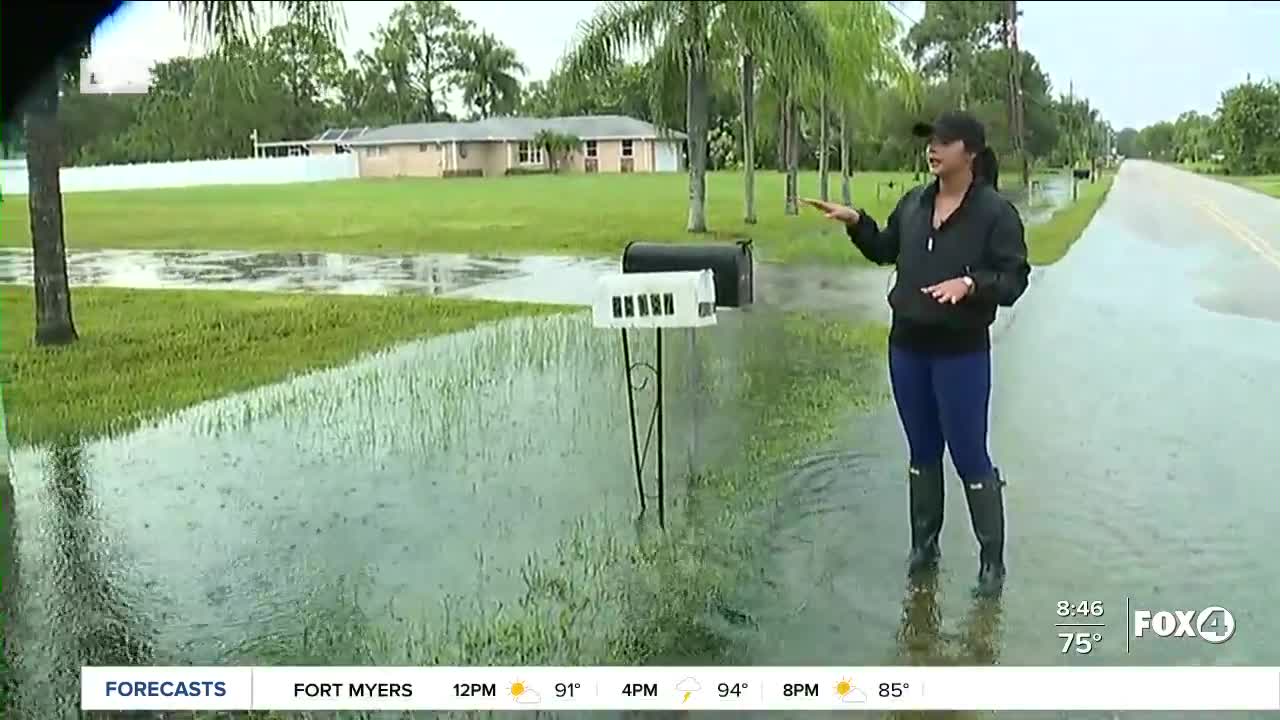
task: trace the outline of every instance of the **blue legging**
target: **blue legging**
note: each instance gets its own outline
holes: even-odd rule
[[[929,355],[891,345],[889,363],[894,397],[909,446],[911,465],[919,467],[942,464],[944,449],[948,449],[959,476],[966,481],[988,479],[994,471],[987,442],[991,379],[990,351],[982,351],[957,355]]]

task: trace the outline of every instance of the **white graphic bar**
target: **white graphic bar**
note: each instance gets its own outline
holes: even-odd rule
[[[528,667],[131,667],[85,667],[82,671],[82,710],[257,710],[266,711],[529,710],[1016,710],[1213,711],[1280,710],[1280,667]]]

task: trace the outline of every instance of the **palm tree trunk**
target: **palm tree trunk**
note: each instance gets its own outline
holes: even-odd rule
[[[687,231],[698,233],[706,232],[706,219],[705,196],[706,184],[709,100],[707,83],[706,57],[707,53],[702,41],[697,41],[689,53],[688,74],[687,115],[690,174],[690,201]]]
[[[782,101],[778,106],[778,129],[776,147],[777,160],[776,165],[777,170],[781,172],[785,172],[787,161],[787,145],[789,141],[789,134],[787,120],[787,109],[785,91],[783,91]]]
[[[78,339],[72,316],[70,290],[67,269],[60,178],[62,148],[57,120],[60,72],[56,63],[39,82],[34,91],[25,116],[27,147],[28,183],[28,199],[33,255],[36,322],[35,340],[38,345],[70,344]]]
[[[828,130],[828,110],[826,100],[826,90],[825,85],[820,91],[819,100],[820,104],[819,113],[820,118],[818,167],[819,177],[819,186],[820,200],[829,201],[829,158],[828,147],[829,143]]]
[[[848,137],[847,118],[848,112],[847,108],[842,108],[840,114],[840,154],[841,176],[841,189],[842,203],[847,206],[851,206],[852,202],[851,191],[851,180],[852,172],[850,166],[850,158]]]
[[[788,136],[787,148],[786,195],[784,212],[788,215],[798,215],[798,190],[799,134],[797,106],[795,99],[792,93],[788,91],[786,103]]]
[[[754,174],[755,158],[754,135],[755,131],[754,102],[754,58],[749,52],[742,55],[742,71],[741,108],[743,140],[744,190],[744,223],[754,225],[757,221],[755,213],[755,181]]]

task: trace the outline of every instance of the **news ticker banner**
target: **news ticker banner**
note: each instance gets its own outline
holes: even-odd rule
[[[1166,710],[1239,711],[1280,710],[1280,667],[910,667],[117,667],[82,668],[82,710],[364,711],[461,710],[931,710]]]

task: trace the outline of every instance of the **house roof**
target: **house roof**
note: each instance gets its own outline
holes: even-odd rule
[[[328,129],[308,141],[310,143],[328,143],[347,142],[363,136],[369,132],[370,128],[366,126],[357,128],[346,128]]]
[[[604,115],[548,118],[493,118],[472,122],[419,123],[396,125],[370,131],[343,143],[354,145],[369,145],[453,141],[531,141],[540,130],[548,130],[573,135],[583,140],[599,139],[652,139],[661,138],[684,139],[685,134],[672,130],[662,131],[650,123],[626,116]]]

